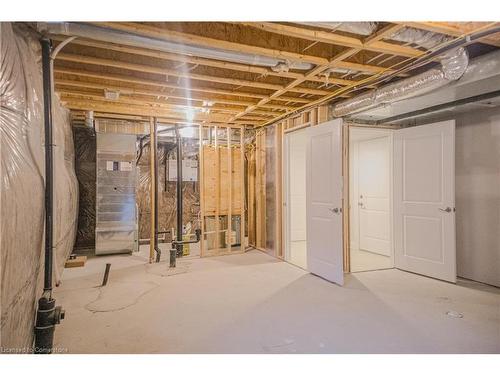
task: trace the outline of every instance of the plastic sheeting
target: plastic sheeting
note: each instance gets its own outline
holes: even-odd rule
[[[95,244],[96,204],[96,137],[93,129],[86,127],[75,127],[73,129],[73,136],[75,148],[75,169],[79,187],[79,207],[77,232],[75,246],[75,252],[85,252],[83,248],[94,248]]]
[[[276,126],[275,124],[266,128],[266,136],[265,151],[266,159],[265,166],[266,206],[265,204],[266,212],[266,249],[269,253],[274,255],[276,250],[276,231],[275,218],[277,213],[276,200],[276,140]]]
[[[43,289],[44,185],[43,106],[41,58],[41,50],[37,35],[19,25],[0,23],[1,48],[0,91],[1,175],[1,224],[0,228],[1,270],[1,327],[0,346],[4,348],[30,348],[32,343],[36,301]],[[58,279],[65,261],[72,249],[76,231],[77,185],[73,167],[74,155],[68,111],[62,108],[57,98],[54,98],[54,130],[55,216],[54,245],[55,279]]]

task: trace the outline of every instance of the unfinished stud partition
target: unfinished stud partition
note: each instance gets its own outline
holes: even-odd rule
[[[248,149],[246,154],[248,165],[247,171],[248,195],[248,222],[249,244],[253,247],[280,258],[284,258],[283,201],[283,142],[284,134],[325,122],[329,120],[329,109],[327,105],[321,105],[271,125],[272,132],[266,131],[264,127],[254,129],[251,145]],[[268,171],[272,173],[271,177],[267,176]],[[273,155],[268,155],[269,151]]]
[[[248,175],[249,193],[248,208],[249,230],[249,243],[252,247],[266,252],[266,133],[264,127],[255,131],[254,141],[248,151]]]
[[[244,177],[245,164],[244,153],[244,128],[239,126],[202,125],[200,129],[200,193],[202,238],[201,245],[201,256],[211,256],[231,254],[244,252],[246,240],[245,235],[245,200]]]

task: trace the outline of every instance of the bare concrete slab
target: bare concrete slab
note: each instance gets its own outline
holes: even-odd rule
[[[464,280],[455,285],[393,269],[347,275],[346,286],[340,287],[258,251],[251,251],[244,254],[209,258],[189,258],[180,260],[176,271],[168,270],[168,263],[145,264],[147,251],[139,254],[90,258],[85,267],[65,270],[62,285],[54,291],[56,299],[67,311],[66,318],[56,330],[55,345],[72,353],[500,353],[500,290],[496,288]],[[106,262],[112,263],[108,286],[100,287]]]

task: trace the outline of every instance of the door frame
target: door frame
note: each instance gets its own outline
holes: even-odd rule
[[[386,136],[389,138],[389,156],[390,160],[389,173],[389,207],[390,233],[389,237],[390,241],[390,260],[391,268],[395,268],[394,221],[394,190],[393,186],[394,150],[393,135],[395,130],[399,129],[399,127],[381,126],[375,126],[352,124],[346,123],[343,129],[343,154],[344,158],[343,163],[344,209],[344,273],[351,273],[350,234],[351,227],[350,206],[350,194],[351,186],[350,179],[351,157],[350,153],[351,135],[351,130],[366,130],[372,132],[380,132],[382,138]]]
[[[283,260],[295,266],[297,266],[290,262],[290,231],[291,223],[290,207],[289,200],[290,202],[289,175],[289,156],[290,158],[289,149],[289,136],[293,133],[301,132],[305,134],[310,126],[306,126],[302,127],[293,128],[283,132],[282,169],[282,194],[283,216],[284,220],[282,220],[282,236],[284,249],[283,250]]]

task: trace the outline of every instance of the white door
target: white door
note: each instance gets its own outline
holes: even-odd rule
[[[454,120],[399,130],[394,132],[394,218],[395,264],[397,268],[456,283],[455,213],[454,215],[455,197],[454,181],[455,177],[454,158],[455,126]]]
[[[307,188],[306,192],[307,200],[307,264],[310,272],[335,283],[343,285],[343,242],[342,219],[342,120],[338,119],[308,129],[309,135],[307,146]]]
[[[359,213],[359,248],[371,252],[391,257],[390,234],[390,144],[390,140],[389,136],[379,137],[379,138],[363,140],[359,141],[358,148],[358,197],[357,197]]]

